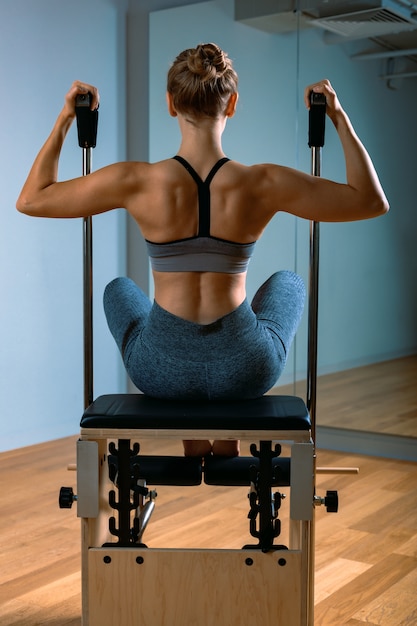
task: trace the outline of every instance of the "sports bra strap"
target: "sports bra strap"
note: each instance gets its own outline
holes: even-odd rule
[[[173,158],[183,165],[193,178],[197,184],[198,188],[199,220],[198,236],[201,237],[206,236],[210,236],[210,193],[209,186],[214,176],[223,165],[231,159],[224,157],[217,162],[212,168],[204,181],[201,178],[191,165],[182,157],[176,154]]]
[[[224,157],[218,161],[213,167],[206,178],[204,182],[207,186],[209,186],[214,176],[217,172],[224,164],[230,160],[229,158],[225,157]]]

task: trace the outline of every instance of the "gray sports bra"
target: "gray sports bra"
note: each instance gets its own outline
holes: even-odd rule
[[[204,181],[186,160],[177,155],[173,157],[185,167],[198,185],[199,225],[198,234],[192,237],[165,243],[156,243],[146,240],[148,252],[153,270],[163,272],[202,272],[241,273],[247,270],[256,242],[245,244],[228,241],[210,235],[210,191],[209,186],[215,174],[229,159],[225,157],[219,160],[214,166]]]

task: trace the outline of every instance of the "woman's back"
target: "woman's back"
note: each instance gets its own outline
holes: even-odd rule
[[[141,178],[147,182],[138,191],[137,206],[133,203],[129,210],[136,220],[145,239],[155,248],[170,259],[169,271],[163,271],[168,263],[156,265],[153,272],[155,283],[155,299],[161,306],[177,316],[199,323],[209,323],[232,311],[244,301],[246,295],[245,288],[246,268],[242,271],[233,269],[233,261],[227,262],[227,241],[239,245],[233,247],[232,254],[237,255],[241,246],[244,255],[251,256],[247,250],[260,236],[269,218],[256,208],[256,185],[251,183],[251,168],[230,161],[222,163],[204,190],[209,199],[203,218],[200,211],[205,198],[202,191],[199,197],[196,175],[203,182],[211,172],[213,163],[201,167],[200,172],[194,171],[194,177],[183,163],[170,159],[147,167],[146,175],[142,171]],[[191,254],[187,262],[187,244],[192,245],[193,253],[197,250],[203,258],[210,249],[210,239],[214,239],[218,250],[217,254],[225,260],[224,272],[219,261],[211,267],[209,260],[203,272],[195,262],[196,254]],[[181,248],[181,271],[176,271],[175,258],[175,245]],[[202,232],[204,218],[207,219],[206,232]]]
[[[146,171],[140,174],[141,185],[138,190],[137,205],[132,201],[129,211],[135,219],[145,239],[151,241],[161,243],[194,237],[198,234],[199,218],[198,187],[191,174],[173,158],[150,165],[146,164]],[[249,243],[257,240],[262,232],[268,220],[254,205],[259,184],[259,179],[251,185],[251,167],[244,166],[233,161],[229,161],[222,166],[214,176],[210,184],[210,236],[239,243]],[[196,172],[203,181],[215,163],[211,162],[206,168]],[[144,164],[137,164],[141,169]]]

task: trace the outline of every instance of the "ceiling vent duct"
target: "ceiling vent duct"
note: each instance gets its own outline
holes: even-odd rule
[[[324,29],[327,40],[365,39],[411,31],[417,29],[416,4],[407,0],[255,0],[235,0],[235,19],[248,25],[268,32],[283,33],[293,31],[299,28],[307,28],[314,26]],[[410,7],[414,6],[414,12]]]
[[[386,35],[394,34],[417,29],[417,15],[385,1],[380,3],[380,7],[358,11],[350,12],[336,15],[332,15],[311,20],[311,24],[330,32],[337,36],[348,39],[359,39],[379,37]]]

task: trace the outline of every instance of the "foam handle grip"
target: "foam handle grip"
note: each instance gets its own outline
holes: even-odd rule
[[[325,137],[326,100],[324,94],[322,94],[311,92],[310,97],[309,122],[309,126],[308,143],[309,147],[324,147]]]
[[[85,94],[77,97],[75,109],[76,113],[78,137],[78,143],[81,148],[95,148],[96,146],[98,119],[98,110],[90,110],[90,102],[91,94]]]

